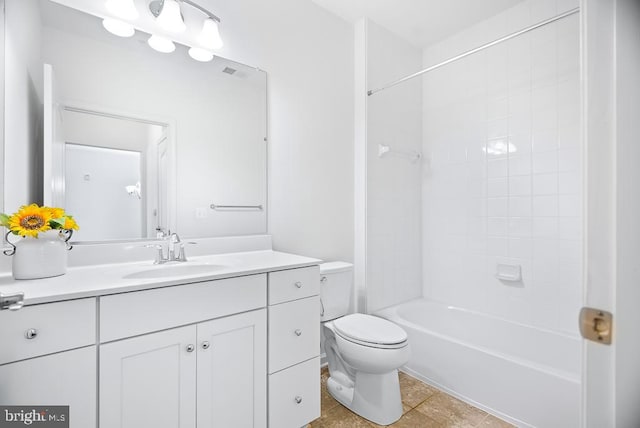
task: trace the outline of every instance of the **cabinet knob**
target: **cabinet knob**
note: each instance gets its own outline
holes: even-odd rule
[[[302,288],[303,284],[302,282],[298,281],[296,283],[295,281],[295,286],[298,288]]]
[[[301,404],[303,400],[301,396],[296,396],[294,399],[297,404]]]
[[[25,332],[25,337],[28,339],[34,339],[38,334],[37,330],[33,328],[29,329]]]
[[[300,329],[296,329],[294,332],[296,336],[301,336],[302,334],[302,330]]]
[[[209,349],[211,345],[210,342],[206,341],[204,341],[201,346],[202,346],[202,348],[206,350],[207,349]]]
[[[186,346],[186,351],[189,352],[193,352],[195,350],[195,346],[192,344],[190,344]]]

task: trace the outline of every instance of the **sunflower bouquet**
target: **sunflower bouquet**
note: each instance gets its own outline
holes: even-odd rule
[[[4,213],[0,214],[0,224],[8,229],[12,234],[27,237],[38,238],[39,233],[51,230],[59,230],[62,232],[71,232],[79,229],[78,225],[71,215],[69,215],[61,208],[49,207],[43,206],[41,207],[36,204],[32,204],[23,206],[15,213],[10,216]]]

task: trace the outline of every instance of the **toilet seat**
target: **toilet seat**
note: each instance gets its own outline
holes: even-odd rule
[[[351,314],[335,320],[333,323],[336,333],[345,340],[361,345],[369,347],[387,349],[394,349],[401,348],[407,345],[407,334],[403,329],[391,322],[381,318],[369,315],[361,314]]]

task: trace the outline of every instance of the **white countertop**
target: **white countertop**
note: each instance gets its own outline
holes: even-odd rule
[[[154,265],[152,261],[98,265],[69,268],[65,275],[51,278],[31,280],[14,280],[10,274],[0,275],[0,292],[6,295],[24,291],[24,304],[29,305],[142,290],[212,280],[227,278],[316,265],[322,260],[269,250],[254,251],[190,257],[188,262],[183,263],[175,262],[163,265]],[[186,264],[201,265],[198,272],[176,274],[173,267]],[[143,278],[146,272],[153,274],[159,273],[161,277]],[[172,276],[163,276],[159,270],[165,267]]]

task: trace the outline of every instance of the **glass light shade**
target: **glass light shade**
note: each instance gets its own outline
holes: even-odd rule
[[[185,31],[186,26],[182,17],[180,7],[176,0],[164,0],[164,4],[161,12],[155,21],[164,29],[176,33]]]
[[[134,35],[135,31],[134,27],[127,23],[114,19],[108,18],[103,20],[103,26],[106,30],[115,35],[121,37],[130,37]]]
[[[107,0],[105,4],[107,10],[115,16],[122,19],[129,20],[134,20],[138,18],[139,14],[134,4],[134,0]]]
[[[191,47],[188,52],[191,58],[192,58],[197,61],[203,62],[207,62],[212,60],[214,56],[215,55],[211,52],[205,49],[193,47]]]
[[[153,35],[148,39],[149,46],[155,50],[162,53],[169,53],[173,52],[176,48],[174,43],[169,39],[161,36]]]
[[[223,42],[220,35],[218,23],[214,19],[208,18],[204,21],[202,30],[198,38],[198,42],[204,47],[208,49],[219,49],[223,47]]]

